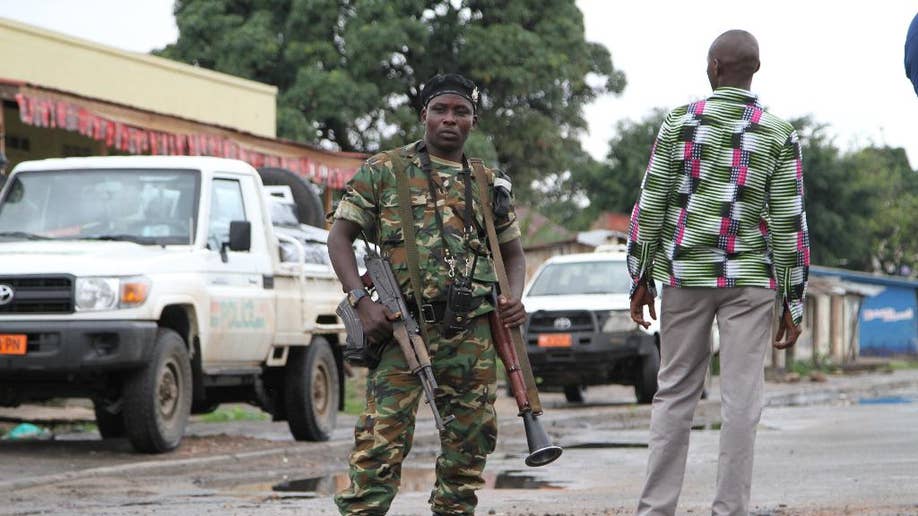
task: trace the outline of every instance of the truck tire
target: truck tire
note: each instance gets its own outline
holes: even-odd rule
[[[335,427],[340,396],[337,367],[333,353],[327,340],[317,335],[308,347],[291,349],[285,370],[284,395],[288,425],[294,438],[299,441],[327,441]]]
[[[148,453],[160,453],[172,450],[180,444],[189,417],[192,398],[192,374],[187,348],[181,336],[171,329],[159,327],[151,359],[146,365],[129,376],[125,384],[123,413],[127,436],[137,451]]]
[[[648,354],[643,356],[640,362],[639,376],[637,377],[634,388],[638,404],[651,404],[658,387],[657,379],[660,363],[660,358],[659,353],[655,348]]]
[[[567,401],[571,403],[584,403],[584,394],[583,389],[580,385],[574,384],[564,385],[564,394]]]
[[[106,403],[100,400],[93,400],[96,425],[99,433],[103,440],[108,439],[124,437],[126,433],[124,419],[122,412],[113,413],[106,407]]]
[[[322,228],[325,228],[324,205],[319,195],[310,181],[286,169],[270,167],[258,168],[263,184],[271,186],[279,185],[290,187],[297,210],[297,217],[300,223]]]

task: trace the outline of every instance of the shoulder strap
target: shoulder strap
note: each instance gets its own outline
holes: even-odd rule
[[[405,242],[409,276],[415,300],[415,304],[419,313],[423,304],[418,252],[415,231],[413,214],[411,209],[410,194],[408,179],[408,173],[405,161],[397,150],[389,154],[394,166],[399,200],[399,216],[402,227]],[[429,344],[427,324],[422,314],[419,314],[418,319],[424,341]]]
[[[494,266],[501,292],[507,293],[511,292],[496,232],[493,213],[493,208],[489,192],[490,188],[486,171],[481,160],[477,159],[470,159],[479,187],[479,196],[485,222],[488,242],[494,262]],[[526,384],[528,397],[533,413],[542,414],[542,409],[539,395],[520,327],[509,331],[516,352],[520,367],[523,373]]]

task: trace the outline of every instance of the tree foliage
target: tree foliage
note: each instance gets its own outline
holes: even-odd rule
[[[347,150],[372,151],[422,136],[418,121],[420,84],[435,73],[455,71],[473,79],[481,89],[481,110],[478,132],[470,142],[472,152],[496,159],[514,177],[519,192],[525,200],[530,182],[546,173],[560,173],[585,156],[578,139],[586,125],[582,115],[583,107],[598,95],[624,89],[624,74],[613,67],[609,53],[603,46],[585,41],[582,15],[572,0],[178,0],[174,9],[180,38],[157,53],[162,56],[278,86],[278,134],[283,137]]]
[[[792,122],[801,134],[803,157],[806,208],[811,241],[813,263],[865,271],[898,274],[914,271],[918,261],[918,222],[915,217],[918,200],[918,173],[911,169],[904,150],[882,146],[870,146],[847,152],[840,150],[827,135],[827,127],[803,118]]]
[[[640,121],[624,120],[617,123],[615,134],[609,143],[609,151],[605,160],[600,166],[589,169],[591,173],[582,177],[581,182],[584,192],[589,192],[591,214],[594,219],[602,211],[626,213],[630,212],[640,193],[640,186],[648,161],[654,140],[666,114],[664,110],[658,109],[650,113]]]

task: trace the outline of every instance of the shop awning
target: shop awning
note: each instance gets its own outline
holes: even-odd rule
[[[25,124],[38,127],[56,128],[74,132],[104,143],[108,147],[129,154],[212,156],[243,160],[255,167],[278,167],[287,169],[334,189],[341,189],[359,167],[365,156],[357,153],[338,153],[294,142],[269,138],[133,108],[21,83],[14,95],[19,111],[20,120]]]

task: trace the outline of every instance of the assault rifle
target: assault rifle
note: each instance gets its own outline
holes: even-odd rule
[[[378,252],[368,248],[365,260],[367,272],[363,275],[364,285],[376,293],[377,301],[397,317],[392,323],[394,337],[406,359],[410,371],[419,378],[428,404],[431,408],[437,429],[442,431],[448,423],[455,418],[451,415],[442,419],[435,403],[435,395],[438,385],[433,374],[427,347],[422,337],[418,323],[408,309],[388,259],[380,256]],[[364,335],[362,325],[356,311],[346,303],[342,303],[338,312],[344,323],[350,340],[356,337],[364,340]]]

